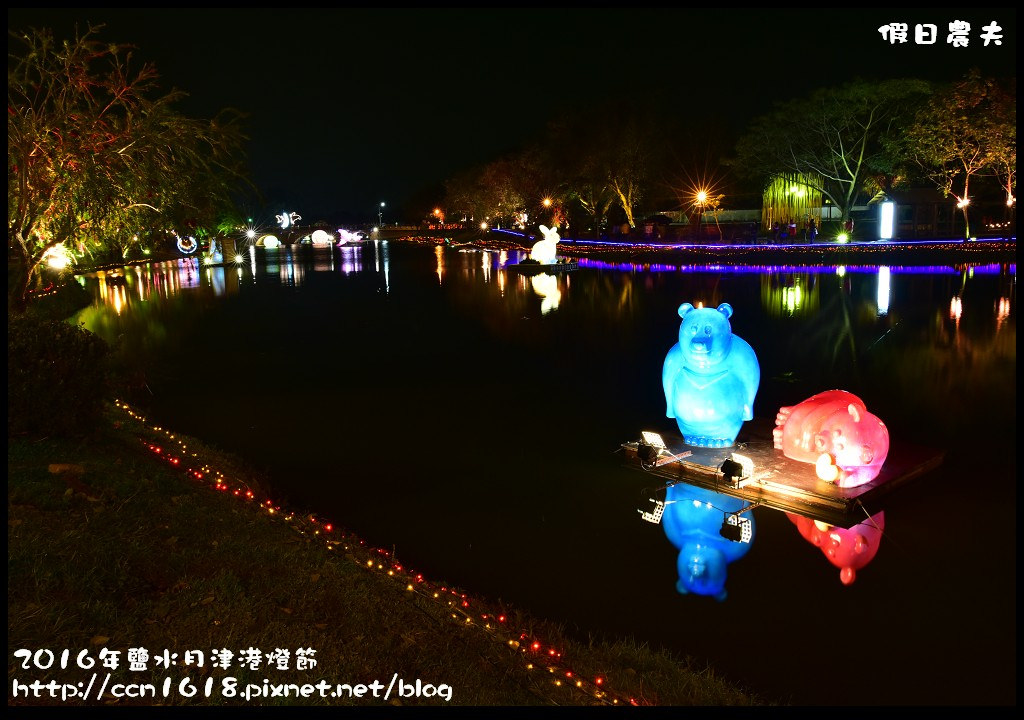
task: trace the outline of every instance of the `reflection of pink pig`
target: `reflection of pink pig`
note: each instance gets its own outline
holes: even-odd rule
[[[856,571],[866,566],[876,555],[884,529],[884,512],[878,512],[867,520],[847,529],[843,529],[789,513],[785,514],[797,527],[804,539],[822,550],[831,563],[840,569],[840,579],[843,584],[848,585],[855,581]]]
[[[813,396],[795,406],[779,408],[773,433],[774,447],[782,450],[785,456],[795,460],[814,463],[819,478],[845,488],[856,487],[874,479],[880,471],[889,450],[889,435],[886,427],[880,419],[867,411],[865,405],[857,396],[843,390],[830,390]]]

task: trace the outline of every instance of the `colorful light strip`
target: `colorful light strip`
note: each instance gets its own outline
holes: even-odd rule
[[[229,478],[206,462],[195,451],[189,451],[185,442],[166,429],[147,425],[145,418],[117,399],[114,405],[140,424],[145,433],[163,435],[174,447],[163,447],[154,440],[138,437],[148,450],[168,464],[183,471],[190,479],[202,482],[216,491],[226,493],[285,523],[299,534],[322,539],[328,551],[341,551],[357,564],[369,571],[379,571],[403,585],[405,590],[445,605],[445,610],[458,625],[476,627],[498,642],[520,653],[527,670],[547,670],[553,685],[582,693],[602,705],[640,705],[645,703],[606,689],[604,677],[585,678],[566,665],[562,658],[562,652],[526,631],[509,627],[507,614],[475,611],[476,606],[483,608],[483,603],[456,589],[427,581],[422,574],[413,571],[394,560],[391,551],[367,546],[364,540],[314,515],[298,515],[268,498],[262,498],[244,481]]]

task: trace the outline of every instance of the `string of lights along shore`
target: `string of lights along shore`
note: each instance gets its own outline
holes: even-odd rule
[[[174,432],[156,425],[149,425],[145,418],[124,402],[118,401],[114,405],[139,424],[136,432],[147,449],[172,467],[179,469],[188,477],[217,491],[235,497],[269,517],[281,520],[299,534],[320,541],[328,551],[339,553],[369,571],[382,573],[409,591],[438,604],[454,623],[483,632],[495,641],[520,654],[526,670],[543,672],[551,686],[573,693],[580,693],[597,705],[640,705],[638,701],[608,688],[604,676],[584,677],[570,667],[562,652],[524,629],[510,628],[507,614],[475,610],[483,603],[456,589],[434,583],[393,559],[393,551],[367,546],[363,540],[314,515],[299,515],[268,498],[259,496],[244,480],[228,477],[194,450],[190,451],[187,442]]]

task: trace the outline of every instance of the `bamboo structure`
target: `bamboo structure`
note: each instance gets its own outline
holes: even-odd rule
[[[776,221],[781,225],[795,223],[800,228],[804,228],[808,220],[813,219],[820,229],[821,222],[822,194],[820,188],[823,180],[815,174],[806,174],[788,173],[775,176],[768,184],[764,192],[762,204],[762,225],[764,230],[770,231]]]

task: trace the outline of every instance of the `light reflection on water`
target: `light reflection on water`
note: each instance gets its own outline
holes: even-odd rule
[[[109,285],[99,273],[85,277],[97,300],[81,319],[145,368],[149,389],[136,399],[164,425],[201,437],[268,469],[288,499],[343,524],[427,574],[529,609],[587,632],[628,635],[699,657],[758,691],[816,704],[986,704],[1013,689],[1015,602],[1015,265],[963,267],[644,267],[580,262],[579,270],[531,277],[507,269],[527,253],[380,242],[348,248],[258,251],[241,264],[200,270],[163,262],[125,270],[123,284]],[[763,417],[824,389],[837,387],[857,393],[898,439],[947,450],[945,464],[892,497],[877,554],[847,587],[836,570],[783,513],[757,508],[758,538],[748,555],[730,565],[725,602],[676,594],[675,550],[658,527],[637,520],[637,509],[652,494],[650,478],[620,467],[615,449],[645,429],[674,432],[660,389],[661,364],[678,331],[680,303],[733,304],[732,327],[757,351],[763,374],[754,413]]]

